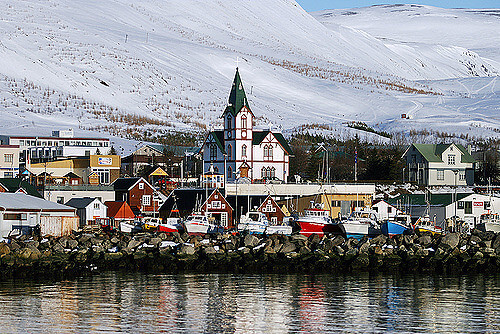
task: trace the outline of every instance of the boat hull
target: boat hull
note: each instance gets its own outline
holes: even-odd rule
[[[369,234],[369,229],[370,225],[365,223],[353,222],[349,222],[347,223],[342,223],[340,224],[343,230],[343,231],[347,238],[353,237],[354,238],[361,238],[364,236]]]
[[[325,224],[316,222],[300,221],[300,220],[296,223],[301,227],[300,234],[307,236],[307,237],[313,234],[318,234],[321,238],[325,233],[336,234],[342,234],[342,230],[338,224],[331,224],[329,223]]]
[[[424,227],[416,227],[415,230],[415,232],[420,233],[431,233],[433,235],[437,234],[441,234],[442,232],[442,230],[436,230]]]
[[[238,225],[238,232],[242,233],[257,234],[263,234],[266,230],[266,225],[253,222],[243,223],[240,222]]]
[[[291,226],[283,225],[281,226],[267,226],[266,230],[266,234],[272,234],[291,235],[292,233],[292,228]]]
[[[158,227],[158,231],[160,232],[164,232],[169,233],[179,232],[179,230],[177,226],[165,224],[160,224]]]
[[[496,233],[500,232],[500,224],[487,222],[488,223],[479,223],[476,228],[481,231],[486,232],[496,232]]]
[[[402,224],[394,222],[389,221],[385,221],[381,226],[381,233],[387,236],[391,237],[395,235],[405,234],[404,233],[410,230],[410,228]]]
[[[224,228],[220,226],[200,223],[194,222],[188,222],[190,223],[185,223],[185,230],[188,234],[193,235],[211,234],[216,233],[223,233],[224,229]]]

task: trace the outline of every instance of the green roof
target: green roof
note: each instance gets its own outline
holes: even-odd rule
[[[442,157],[443,152],[451,146],[452,144],[412,144],[422,156],[429,162],[443,162]],[[458,148],[461,153],[461,163],[474,163],[475,161],[474,159],[463,146],[458,144],[454,144]]]
[[[387,202],[388,203],[395,206],[400,205],[405,205],[409,203],[411,205],[417,205],[426,206],[426,194],[403,194],[394,198],[388,199]],[[432,194],[428,196],[430,205],[433,206],[446,206],[452,203],[455,195],[454,193],[440,193],[438,194]],[[472,194],[470,193],[457,193],[457,200],[460,200]]]
[[[263,131],[254,131],[253,134],[252,144],[255,145],[259,145],[271,131],[267,130]],[[272,133],[274,136],[278,141],[286,152],[290,155],[294,155],[288,143],[281,133]]]
[[[224,141],[224,131],[220,130],[222,131],[213,131],[208,135],[211,135],[214,139],[217,145],[223,154],[225,154]]]
[[[234,78],[229,98],[228,102],[228,106],[224,112],[230,112],[235,117],[245,105],[251,112],[242,83],[239,73],[238,68],[236,70],[235,78]]]
[[[0,178],[0,183],[3,187],[7,189],[8,192],[14,193],[18,191],[20,189],[22,189],[29,195],[41,198],[43,198],[43,196],[37,191],[35,187],[28,182],[19,178]]]

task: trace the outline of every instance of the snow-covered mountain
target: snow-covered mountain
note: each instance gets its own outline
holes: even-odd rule
[[[429,38],[404,39],[404,34],[389,36],[349,23],[347,15],[333,11],[308,14],[293,0],[26,0],[20,1],[0,0],[3,10],[0,15],[0,104],[4,121],[0,125],[0,133],[47,133],[54,127],[78,127],[82,131],[98,131],[124,136],[140,136],[146,132],[159,134],[167,129],[186,130],[207,128],[217,123],[226,102],[235,68],[239,67],[251,104],[261,126],[271,123],[290,129],[305,124],[344,135],[350,131],[342,124],[347,121],[360,121],[383,130],[431,129],[461,133],[471,131],[483,135],[497,135],[500,127],[498,90],[496,82],[500,67],[494,51],[496,37],[488,38],[486,43],[463,43],[458,38],[449,41]],[[495,35],[498,18],[477,14],[477,24],[492,22],[489,33]],[[436,19],[426,23],[439,28],[442,20],[436,13]],[[441,13],[447,10],[425,7],[430,12]],[[401,120],[401,114],[408,114],[410,119]],[[457,17],[457,30],[463,19]],[[373,7],[373,15],[377,15],[378,7]],[[487,33],[482,29],[471,34]],[[382,15],[391,15],[388,9]]]

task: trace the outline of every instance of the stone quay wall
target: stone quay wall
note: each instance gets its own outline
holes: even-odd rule
[[[26,237],[0,242],[0,277],[60,277],[84,275],[110,270],[138,271],[157,273],[197,272],[248,273],[351,273],[360,271],[402,273],[457,273],[500,272],[500,233],[474,231],[469,235],[450,233],[443,236],[419,235],[399,235],[391,238],[381,235],[371,239],[366,237],[360,240],[338,236],[325,236],[321,238],[316,235],[308,237],[300,235],[285,236],[281,235],[242,235],[222,234],[199,236],[190,236],[186,234],[140,233],[132,235],[118,232],[92,234],[74,233],[69,236],[57,238]]]

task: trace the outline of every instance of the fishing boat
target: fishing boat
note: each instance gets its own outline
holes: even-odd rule
[[[421,233],[425,233],[425,232],[433,234],[440,234],[443,232],[442,228],[436,225],[435,221],[431,220],[429,215],[425,213],[425,215],[420,217],[417,221],[414,226],[414,230],[417,232]]]
[[[162,222],[162,218],[152,217],[144,217],[142,220],[143,230],[152,232],[157,231],[159,226]]]
[[[140,221],[131,222],[127,221],[124,221],[120,222],[120,231],[126,233],[138,232],[142,230],[141,223]]]
[[[203,234],[222,233],[225,229],[221,226],[214,223],[216,222],[205,215],[198,213],[194,213],[187,217],[187,219],[183,222],[185,231],[189,234]]]
[[[237,228],[238,232],[242,233],[257,234],[263,234],[268,226],[269,222],[266,216],[262,212],[256,211],[250,211],[240,217],[240,221]]]
[[[353,211],[349,217],[345,220],[341,221],[339,224],[347,238],[353,237],[358,239],[364,236],[372,236],[376,235],[381,234],[380,226],[377,221],[377,217],[375,211],[363,209],[364,210],[357,210]]]
[[[497,213],[488,212],[481,215],[479,223],[477,225],[477,229],[484,232],[490,232],[488,231],[496,232],[500,232],[500,215]]]
[[[342,230],[337,223],[333,221],[329,214],[329,211],[321,208],[316,205],[304,211],[304,215],[298,218],[297,223],[300,227],[300,234],[307,236],[314,234],[318,234],[321,238],[325,233],[337,234],[341,234]]]
[[[180,218],[168,218],[163,222],[158,225],[158,231],[161,232],[171,233],[176,232],[182,232],[184,229]]]
[[[386,220],[381,224],[381,230],[382,234],[387,235],[385,236],[393,237],[394,235],[403,234],[412,230],[411,221],[410,215],[406,214],[399,214]]]

